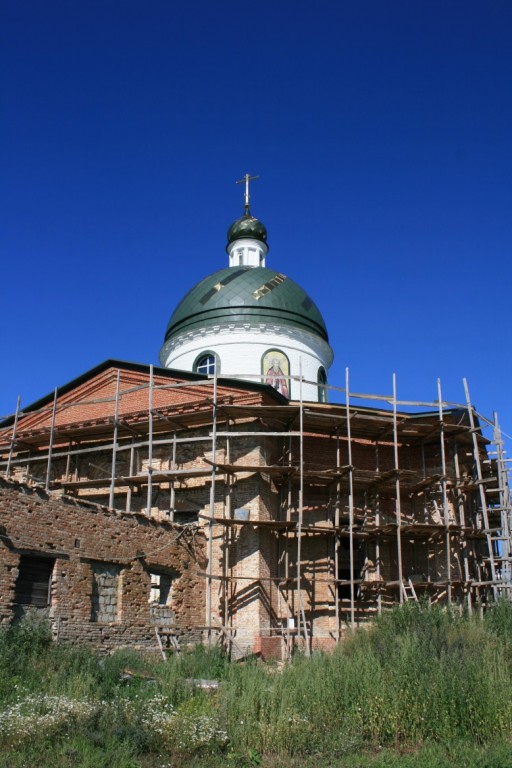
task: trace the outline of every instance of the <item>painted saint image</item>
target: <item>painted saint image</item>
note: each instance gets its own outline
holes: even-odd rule
[[[284,354],[273,350],[265,354],[263,361],[263,371],[265,375],[265,383],[273,387],[288,399],[289,397],[289,388],[287,378],[289,374],[289,365],[288,360]]]

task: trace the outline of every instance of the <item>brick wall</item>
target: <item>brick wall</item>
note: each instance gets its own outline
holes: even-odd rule
[[[54,426],[63,434],[67,428],[79,425],[83,428],[92,428],[113,419],[115,412],[118,370],[120,374],[118,413],[121,419],[128,417],[132,420],[148,421],[148,413],[150,392],[149,381],[149,369],[138,371],[112,366],[96,373],[70,390],[58,395]],[[174,415],[203,411],[210,416],[212,412],[213,380],[198,382],[189,382],[185,388],[181,379],[155,372],[152,395],[153,410],[165,412],[171,409]],[[27,434],[47,434],[52,424],[53,398],[37,410],[20,416],[17,427],[17,437]],[[219,383],[217,390],[217,404],[232,403],[250,405],[273,403],[272,399],[267,393],[253,392],[224,385]],[[8,445],[12,432],[12,427],[0,432],[0,445]],[[58,433],[54,440],[54,445],[61,443]]]
[[[169,614],[183,642],[199,640],[200,636],[196,628],[204,623],[205,601],[204,579],[199,573],[205,566],[204,536],[195,526],[178,527],[135,514],[128,515],[79,502],[67,502],[13,483],[0,482],[0,623],[10,623],[16,610],[15,589],[22,559],[41,557],[54,559],[48,614],[60,639],[90,643],[109,649],[128,644],[156,649],[154,625],[160,623],[159,612]],[[164,606],[150,604],[151,574],[170,574],[173,580]]]

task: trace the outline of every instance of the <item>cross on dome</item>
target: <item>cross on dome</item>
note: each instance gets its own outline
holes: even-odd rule
[[[250,213],[249,205],[250,203],[250,198],[249,185],[250,181],[259,179],[259,176],[252,176],[247,172],[243,178],[234,183],[241,184],[245,183],[245,190],[244,199],[245,213],[248,214]]]

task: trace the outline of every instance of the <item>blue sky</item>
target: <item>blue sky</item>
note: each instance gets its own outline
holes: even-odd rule
[[[507,0],[345,0],[247,3],[161,0],[134,1],[4,0],[0,12],[0,187],[2,268],[0,314],[3,343],[0,414],[12,413],[19,393],[26,405],[109,357],[155,364],[169,316],[186,290],[205,275],[226,265],[226,229],[242,213],[242,189],[233,183],[247,171],[261,176],[253,186],[252,211],[268,226],[270,250],[267,264],[297,280],[312,296],[324,314],[335,356],[329,382],[343,385],[346,365],[355,391],[390,392],[392,373],[396,371],[399,398],[434,400],[439,376],[445,399],[461,403],[465,375],[478,410],[490,416],[496,408],[504,429],[512,435],[510,328],[512,161],[512,4]]]

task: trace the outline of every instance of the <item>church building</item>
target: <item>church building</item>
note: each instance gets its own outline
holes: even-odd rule
[[[511,505],[499,423],[483,419],[472,406],[467,387],[465,402],[455,407],[443,402],[439,383],[439,399],[430,405],[399,402],[395,396],[351,394],[348,379],[331,391],[327,375],[334,356],[322,314],[308,293],[290,278],[267,265],[267,228],[250,213],[249,176],[245,176],[245,212],[227,230],[227,265],[198,282],[182,299],[169,320],[160,354],[160,366],[107,360],[0,423],[0,623],[9,623],[33,612],[48,617],[57,641],[88,642],[107,651],[122,645],[177,651],[191,643],[220,643],[234,656],[286,657],[297,647],[307,653],[335,646],[345,635],[393,605],[423,599],[433,603],[464,605],[471,613],[511,589]]]
[[[205,375],[240,376],[251,381],[262,381],[275,388],[288,399],[299,399],[299,384],[291,375],[298,377],[300,372],[304,383],[302,394],[303,400],[323,402],[326,397],[327,372],[334,358],[323,317],[315,303],[299,285],[282,273],[266,267],[268,248],[266,227],[251,215],[249,204],[249,174],[245,179],[245,213],[230,226],[227,236],[228,266],[202,280],[189,291],[178,305],[169,322],[160,354],[160,362],[164,367],[197,372]]]

